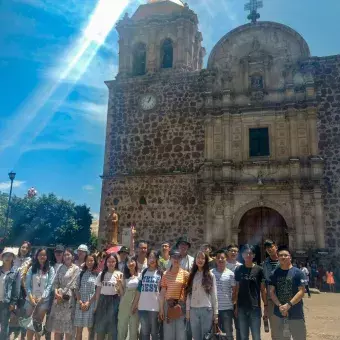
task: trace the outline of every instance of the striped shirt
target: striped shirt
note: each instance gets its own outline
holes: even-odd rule
[[[215,268],[210,271],[215,275],[216,281],[217,291],[218,309],[219,311],[228,310],[233,310],[232,292],[232,288],[236,286],[235,279],[235,275],[232,271],[227,268],[221,273]]]
[[[169,270],[165,272],[162,278],[161,285],[161,287],[166,289],[165,299],[167,300],[172,299],[180,300],[184,301],[185,294],[184,293],[184,289],[187,284],[189,276],[188,272],[182,269],[178,269],[180,270],[176,273],[174,273]]]

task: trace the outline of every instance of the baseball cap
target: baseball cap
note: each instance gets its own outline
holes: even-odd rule
[[[65,249],[63,245],[59,244],[58,246],[57,244],[54,250],[56,252],[64,252],[65,250]]]

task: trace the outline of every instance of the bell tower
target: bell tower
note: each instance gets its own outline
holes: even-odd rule
[[[176,70],[193,71],[202,69],[203,61],[205,50],[202,46],[202,35],[198,28],[198,19],[196,14],[185,4],[179,0],[148,0],[147,3],[140,6],[131,18],[126,14],[122,20],[118,22],[116,27],[119,34],[119,77],[141,76],[171,69]]]

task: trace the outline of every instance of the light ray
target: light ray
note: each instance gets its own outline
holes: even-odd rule
[[[60,60],[60,65],[58,73],[60,76],[58,81],[46,83],[37,88],[25,101],[20,107],[12,119],[8,120],[2,130],[2,135],[0,147],[0,153],[15,144],[23,145],[20,152],[16,154],[16,161],[27,147],[41,132],[46,126],[57,110],[65,100],[71,91],[73,87],[86,71],[89,65],[122,13],[129,3],[129,0],[99,0],[96,7],[93,12],[87,25],[78,39],[75,47],[69,49],[65,55]],[[73,82],[66,84],[64,83],[71,75]],[[44,114],[39,114],[44,109]],[[68,62],[65,68],[65,60]],[[13,122],[19,122],[14,125]]]

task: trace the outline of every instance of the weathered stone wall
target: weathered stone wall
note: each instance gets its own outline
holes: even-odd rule
[[[313,61],[315,81],[318,87],[319,117],[318,121],[319,145],[320,155],[324,158],[325,164],[324,178],[325,190],[324,205],[326,229],[326,244],[332,252],[340,252],[340,211],[339,207],[340,203],[340,112],[340,55],[321,58],[314,58]]]
[[[199,73],[181,73],[170,76],[165,73],[145,78],[134,78],[124,81],[115,81],[109,83],[110,93],[106,153],[106,162],[104,172],[108,174],[126,173],[133,174],[143,174],[151,171],[155,174],[174,171],[179,169],[185,172],[191,172],[202,164],[204,155],[204,126],[200,118],[200,110],[203,101]],[[157,108],[150,111],[143,111],[140,107],[140,99],[143,94],[157,94]]]
[[[102,208],[109,212],[111,207],[115,206],[119,214],[119,240],[123,228],[127,228],[135,223],[137,232],[136,238],[149,240],[152,246],[159,246],[161,242],[167,240],[173,243],[181,236],[186,235],[191,241],[194,249],[202,242],[204,233],[204,223],[203,208],[196,183],[197,183],[196,175],[179,175],[137,176],[128,176],[104,181],[103,194],[105,198]],[[145,197],[146,204],[140,204],[140,197]]]

